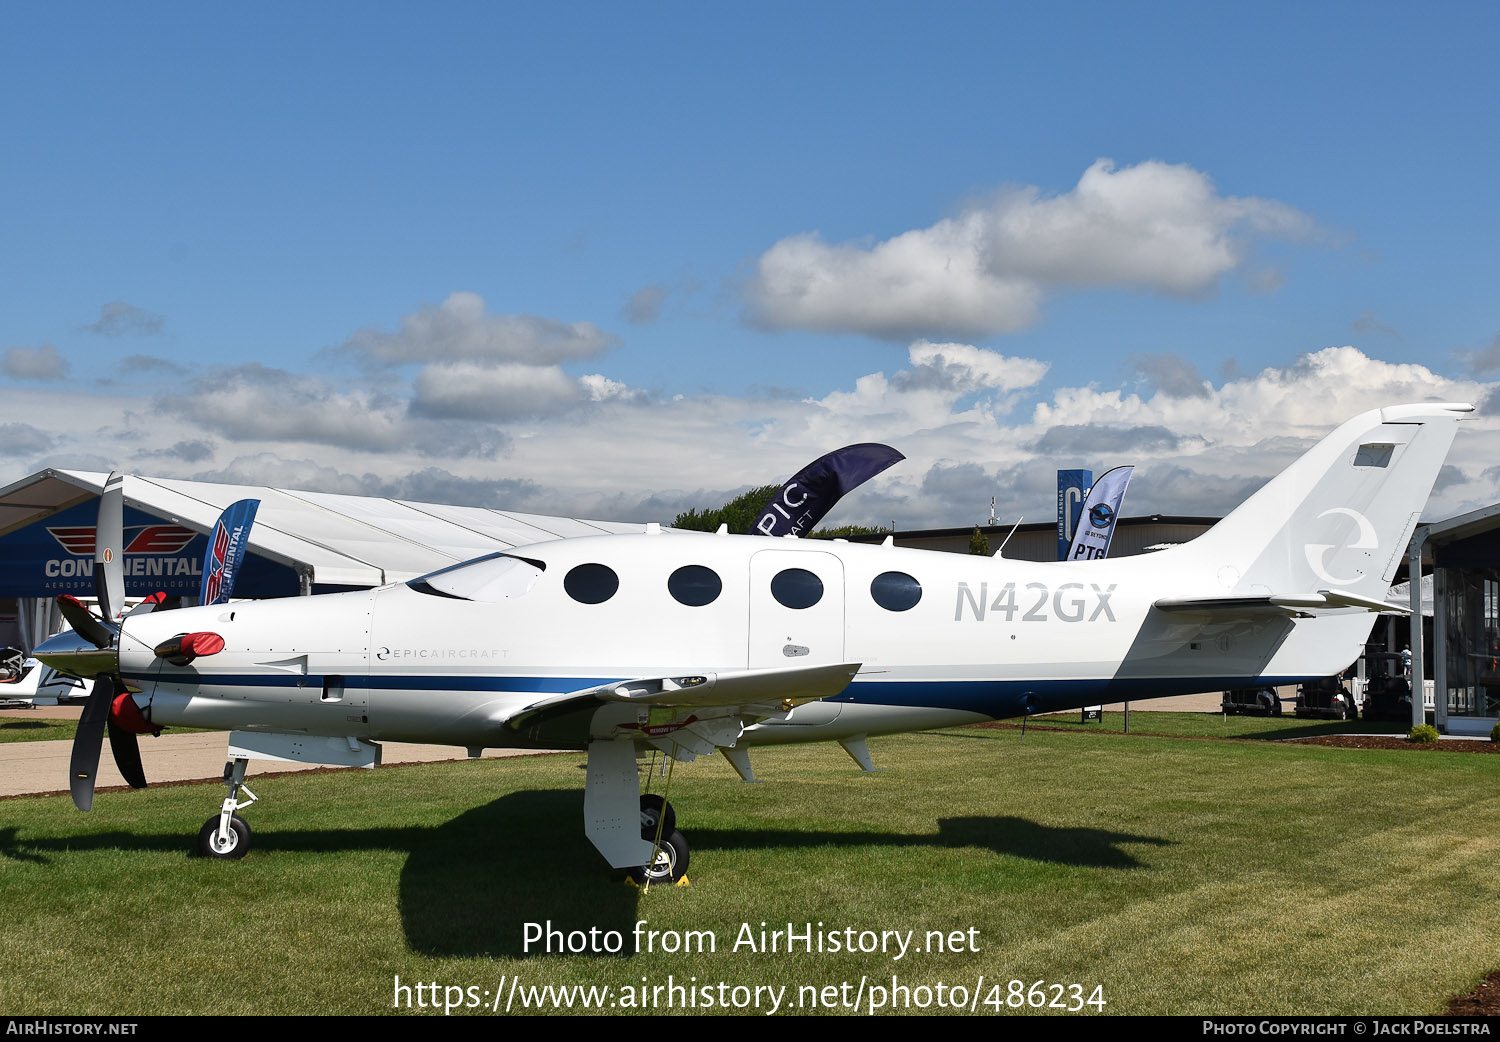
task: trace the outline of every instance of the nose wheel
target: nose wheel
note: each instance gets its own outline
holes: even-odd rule
[[[244,857],[250,847],[251,831],[247,822],[235,812],[256,802],[258,797],[243,783],[249,759],[237,758],[225,764],[224,779],[228,792],[219,813],[207,820],[198,834],[197,848],[200,855],[220,859],[238,859]],[[242,801],[237,798],[241,790],[249,798]]]
[[[243,857],[248,851],[251,839],[251,831],[247,822],[237,815],[232,815],[229,820],[229,826],[225,838],[220,837],[220,815],[215,815],[206,821],[198,836],[198,849],[201,856],[223,859],[237,859]]]

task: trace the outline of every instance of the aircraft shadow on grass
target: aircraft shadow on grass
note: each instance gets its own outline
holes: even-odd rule
[[[438,825],[364,829],[258,830],[251,859],[282,853],[338,853],[361,849],[410,851],[398,883],[397,904],[407,942],[416,953],[454,957],[518,957],[545,954],[539,945],[528,953],[523,946],[524,924],[552,922],[556,930],[616,930],[628,938],[638,917],[640,892],[631,886],[609,884],[597,853],[579,830],[557,826],[576,819],[582,794],[576,790],[540,790],[509,794]],[[1044,826],[1020,817],[974,817],[940,818],[937,834],[779,829],[696,829],[694,851],[762,849],[981,848],[999,854],[1062,865],[1123,870],[1147,867],[1121,847],[1134,844],[1169,846],[1172,840],[1090,828]],[[183,836],[112,832],[40,840],[18,838],[15,829],[0,829],[0,859],[46,863],[49,856],[98,850],[123,850],[188,855]]]
[[[524,923],[551,921],[556,930],[616,930],[628,938],[639,916],[638,891],[628,886],[601,886],[601,864],[589,842],[574,830],[555,828],[555,822],[577,816],[580,793],[568,789],[516,793],[460,815],[432,832],[429,841],[413,851],[401,878],[399,903],[411,948],[428,955],[511,957],[541,954],[522,950]],[[1171,840],[1088,828],[1053,828],[1015,817],[964,817],[939,820],[937,835],[878,832],[695,828],[694,851],[764,849],[919,847],[946,849],[977,847],[1005,855],[1072,866],[1126,869],[1146,867],[1120,847],[1126,844],[1171,845]]]

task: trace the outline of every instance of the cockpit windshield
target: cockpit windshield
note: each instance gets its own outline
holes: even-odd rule
[[[427,595],[488,602],[497,602],[518,598],[531,590],[544,573],[546,566],[543,562],[502,553],[496,553],[439,570],[410,581],[407,585],[414,590]]]

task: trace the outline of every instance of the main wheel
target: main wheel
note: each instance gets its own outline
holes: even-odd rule
[[[638,885],[652,884],[675,883],[685,875],[689,861],[689,848],[682,833],[675,830],[663,836],[653,864],[629,870],[630,874]]]
[[[220,843],[218,836],[220,816],[215,814],[204,825],[198,835],[198,851],[203,856],[222,859],[241,859],[249,850],[251,838],[251,831],[247,822],[236,814],[230,817],[230,828],[227,841]]]
[[[640,795],[640,813],[641,835],[643,839],[655,840],[658,833],[658,823],[664,818],[664,822],[661,826],[660,833],[664,838],[676,831],[675,812],[670,803],[666,802],[660,795],[652,793]]]

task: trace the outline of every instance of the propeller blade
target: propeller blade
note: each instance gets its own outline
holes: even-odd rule
[[[100,501],[96,527],[94,581],[101,614],[107,622],[113,622],[118,618],[124,607],[123,550],[123,475],[113,471],[107,480]]]
[[[70,763],[70,792],[76,807],[82,811],[91,811],[103,739],[114,695],[114,684],[110,675],[101,673],[96,678],[94,686],[82,712],[73,745]]]
[[[115,640],[115,630],[93,616],[83,604],[72,596],[64,594],[57,597],[57,603],[60,611],[75,633],[99,649],[113,648]]]
[[[157,591],[142,600],[125,614],[126,618],[149,613],[159,610],[167,610],[177,607],[181,597],[170,597],[163,591]]]
[[[139,746],[137,734],[120,726],[111,715],[108,719],[107,730],[113,755],[116,765],[124,779],[132,788],[141,789],[147,787]]]

